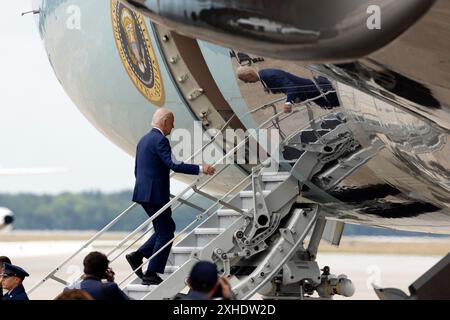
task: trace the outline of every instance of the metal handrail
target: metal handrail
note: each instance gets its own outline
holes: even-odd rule
[[[120,248],[127,242],[152,222],[149,217],[140,225],[133,231],[123,239],[120,243],[116,245],[116,247],[106,254],[108,257],[113,254],[112,253],[116,251]],[[173,210],[174,211],[179,208],[182,204],[178,202]],[[151,227],[143,233],[142,236],[151,231],[153,227]],[[109,261],[111,262],[115,261],[118,257],[119,256],[125,252],[126,250],[123,251],[123,252],[113,259]],[[132,245],[142,238],[143,237],[140,237],[135,241],[128,247],[126,249],[130,248]]]
[[[135,235],[147,225],[151,222],[150,218],[145,221],[134,231],[128,236],[118,245],[111,251],[106,255],[108,256],[119,248],[131,238]],[[129,245],[119,254],[114,258],[110,260],[110,263],[114,261],[125,252],[130,248],[146,234],[152,230],[153,230],[153,226],[143,233],[135,240]],[[223,202],[223,199],[218,199],[211,196],[216,202],[213,206],[217,205],[219,203],[241,213],[246,213],[241,210],[235,207]],[[194,187],[193,189],[195,193],[199,193],[199,189],[200,189],[210,181],[207,181],[198,187]],[[181,205],[179,202],[173,210],[174,211]],[[212,207],[208,207],[210,208],[203,210],[206,211]],[[230,192],[234,190],[234,187]],[[245,180],[247,178],[244,178],[244,182]]]
[[[137,207],[137,203],[133,203],[109,223],[94,235],[76,251],[43,278],[30,289],[26,292],[30,294],[42,285],[49,279],[53,279],[64,284],[59,278],[54,276],[60,269],[91,244],[107,231],[119,221],[128,213]],[[123,240],[119,244],[116,248],[108,253],[111,254],[119,248],[131,238],[138,233],[137,229],[141,230],[144,227],[149,224],[172,204],[188,191],[197,183],[198,179],[186,188],[179,194],[172,199],[157,212],[148,219]],[[219,135],[225,130],[236,116],[236,114],[234,114],[211,139],[189,157],[186,161],[191,160],[216,140]],[[226,158],[231,151],[233,152],[239,148],[240,148],[241,144],[239,144],[223,157],[220,161]],[[250,113],[253,113],[267,106],[265,104]],[[215,173],[207,182],[202,185],[203,186],[210,182],[214,176],[218,176]],[[172,172],[170,176],[171,179],[176,172]],[[245,141],[249,138],[247,137],[244,141]],[[135,244],[139,239],[134,242]],[[247,117],[247,114],[243,115]],[[151,230],[150,228],[147,232]],[[118,258],[117,256],[114,260]],[[230,166],[228,165],[224,167]]]
[[[219,202],[224,199],[228,196],[239,187],[247,180],[251,177],[251,173],[242,180],[234,187],[219,199],[213,204],[204,212],[200,214],[187,226],[176,235],[168,242],[155,253],[145,261],[135,270],[134,270],[124,279],[119,283],[119,287],[120,286],[133,275],[136,270],[142,267],[148,263],[157,255],[163,250],[170,244],[172,243],[178,238],[186,231],[197,222],[201,220],[207,214],[209,217],[209,212],[215,207],[216,207]],[[129,284],[137,278],[135,277]],[[182,240],[187,236],[186,234]]]
[[[177,235],[173,238],[164,246],[140,265],[137,269],[132,271],[119,285],[123,284],[124,281],[128,279],[133,275],[135,271],[150,261],[160,252],[176,239],[178,238],[183,231]],[[247,137],[231,150],[224,156],[213,165],[214,166],[218,164],[223,160],[227,158],[229,154],[233,153],[233,152],[241,147],[251,136],[247,136]],[[266,125],[271,122],[280,115],[276,114],[271,117],[262,123],[258,128],[259,130]],[[322,95],[312,98],[296,105],[296,107],[299,107],[321,97]],[[161,214],[163,208],[157,211],[150,219],[152,220]],[[223,200],[225,196],[221,198],[223,199],[218,200],[209,208],[206,210],[209,211],[213,207],[214,207]],[[208,179],[202,186],[202,187],[214,179],[216,175],[214,175]],[[300,110],[294,110],[291,112],[286,114],[285,118],[286,118]],[[200,219],[195,219],[192,223],[187,226],[189,227]],[[228,167],[230,164],[226,164],[221,170],[221,171]],[[195,192],[195,183],[193,183],[192,188]],[[251,173],[250,175],[246,177],[243,181],[251,177]],[[204,217],[204,213],[199,216]],[[241,184],[239,182],[238,186]],[[228,191],[227,195],[230,193]],[[234,190],[235,188],[231,189]]]
[[[214,179],[214,176],[210,178],[198,188],[194,185],[193,190],[198,193],[210,199],[216,200],[215,204],[213,204],[210,208],[206,209],[209,210],[213,207],[219,204],[232,209],[242,214],[245,212],[232,206],[228,204],[220,199],[215,198],[211,196],[212,197],[207,197],[203,192],[199,192],[199,188],[200,189]],[[307,104],[321,97],[335,91],[329,91],[320,95],[311,99],[303,101],[302,103],[295,104],[294,107],[297,108]],[[259,126],[261,127],[269,123],[279,116],[276,113],[275,115]],[[123,253],[141,238],[144,236],[142,235],[122,252]],[[311,120],[307,123],[309,124],[305,126],[300,130],[302,130],[310,124],[323,116]],[[276,102],[282,99],[277,99],[272,102],[262,106],[269,106]],[[291,115],[288,112],[281,121],[282,121]],[[287,140],[298,132],[297,129],[296,133],[285,139],[283,141]],[[228,166],[225,166],[220,170],[223,171]],[[192,222],[194,223],[200,220],[197,219]],[[296,110],[292,113],[298,112],[300,110]],[[240,148],[237,145],[235,149]],[[233,152],[235,150],[231,150],[229,153]],[[262,110],[261,106],[258,110]],[[145,224],[149,223],[146,220]],[[230,117],[229,123],[232,119]],[[149,260],[153,258],[150,256]],[[150,228],[146,233],[151,230]],[[243,180],[249,178],[249,176]],[[178,237],[176,237],[172,240],[174,240]],[[235,188],[231,189],[234,190]],[[192,224],[188,225],[191,226]]]
[[[181,192],[184,194],[186,190],[191,189],[198,193],[197,191],[214,179],[219,174],[231,164],[226,164],[221,170],[211,177],[206,181],[198,188],[195,186],[197,181],[192,184],[183,191]],[[238,149],[244,145],[251,136],[247,136],[247,137],[215,163],[213,166],[215,166],[221,162],[225,159],[231,154]],[[167,209],[167,203],[164,207],[159,210],[143,223],[148,224],[151,222],[163,212]],[[230,207],[238,212],[242,214],[244,212],[241,210],[236,210],[233,206],[225,204],[223,200],[226,196],[225,196],[217,200],[207,211],[219,203],[222,205]],[[261,128],[272,121],[272,120],[278,116],[276,114],[261,124],[258,128]],[[231,117],[223,127],[221,130],[222,131],[231,121],[236,114]],[[263,105],[262,107],[272,105],[274,102],[282,100],[278,99],[268,104]],[[157,253],[150,257],[147,261],[142,264],[138,269],[144,264],[150,261]],[[124,279],[128,279],[137,270],[133,270],[133,272],[127,277]],[[169,243],[171,243],[180,235],[176,235]],[[196,219],[189,226],[200,220]],[[243,181],[244,181],[252,175],[248,175]],[[216,139],[219,133],[213,138]],[[172,202],[175,199],[172,199],[168,204]],[[258,109],[259,110],[263,109],[260,106]],[[239,182],[238,186],[242,184]],[[231,189],[235,191],[235,188]],[[227,195],[231,192],[229,192],[225,195]],[[163,248],[159,250],[163,250],[164,246]],[[124,283],[122,281],[120,284]],[[201,215],[202,217],[205,215]],[[134,243],[138,241],[136,240]]]
[[[124,239],[114,248],[107,255],[108,257],[119,248],[151,222],[152,221],[146,220],[130,234]],[[207,143],[203,147],[202,149],[206,148],[210,144],[217,139],[217,138],[223,131],[231,122],[237,115],[236,113],[231,116],[215,136]],[[273,104],[281,101],[285,99],[284,97],[276,99],[246,113],[242,116],[246,116],[253,113],[273,105]],[[117,256],[110,261],[113,262],[127,250],[131,247],[138,241],[146,234],[154,228],[152,227],[146,231],[139,237],[128,246]],[[238,212],[242,214],[243,211],[232,206],[226,203],[221,200],[218,200],[219,203]],[[205,185],[215,177],[211,177],[201,185],[198,187],[194,187],[193,190],[197,193]],[[190,157],[188,159],[195,157],[199,152],[198,150]],[[172,210],[174,211],[181,205],[178,205]],[[227,168],[225,165],[221,170],[221,171]],[[237,145],[234,149],[238,149]],[[219,170],[218,174],[221,172]],[[172,175],[174,174],[172,171]]]
[[[104,232],[108,230],[113,226],[125,215],[136,207],[138,203],[134,203],[131,205],[120,214],[92,237],[79,249],[60,264],[51,272],[39,282],[28,291],[27,294],[30,294],[43,284],[46,280],[50,278],[64,266],[68,262],[72,259],[89,245],[102,235]]]
[[[61,263],[53,270],[49,273],[40,281],[31,288],[27,293],[30,294],[43,284],[50,278],[64,284],[63,282],[58,280],[59,278],[53,276],[60,270],[60,269],[70,261],[77,255],[96,240],[104,233],[112,227],[119,221],[128,213],[137,207],[138,203],[133,203],[109,223],[94,235],[85,243],[69,257]],[[214,137],[189,157],[186,161],[188,161],[193,158],[201,152],[208,146],[215,141],[220,134],[229,124],[232,120],[232,116],[224,125]],[[119,247],[128,241],[129,237],[128,235],[120,244],[119,242]],[[142,227],[139,231],[153,220],[149,221],[145,221],[140,227]],[[176,173],[174,172],[170,173],[170,179]],[[174,202],[174,199],[178,200],[180,197],[175,197],[170,203]],[[133,233],[132,231],[132,237],[138,232]],[[114,249],[110,254],[115,251]]]
[[[119,283],[119,287],[120,286],[133,275],[136,270],[143,267],[162,251],[174,242],[178,238],[187,230],[197,222],[199,221],[213,208],[223,199],[227,196],[245,181],[250,178],[253,174],[250,174],[236,186],[222,197],[223,198],[219,199],[203,213],[197,216],[192,222],[169,241],[155,253],[140,265],[137,269],[132,271],[126,278]],[[296,109],[313,101],[323,96],[333,92],[334,91],[329,91],[314,98],[306,100],[301,103],[295,105]],[[214,164],[217,165],[221,161],[226,158],[229,154],[241,147],[242,143],[246,142],[246,140],[250,137],[248,136],[234,148],[218,161]],[[265,121],[257,128],[260,129],[264,126],[269,123],[274,119],[275,119],[280,115],[276,114]],[[299,111],[300,110],[292,110],[291,112],[286,114],[286,115],[282,120],[286,118]],[[132,283],[137,277],[136,275],[133,280],[129,283],[127,285]],[[207,181],[208,182],[213,180],[214,176]],[[309,124],[315,120],[315,119],[309,121]],[[225,165],[224,168],[228,167],[230,165]],[[195,183],[193,188],[195,192]],[[306,125],[304,128],[308,127]],[[155,213],[152,217],[156,215]]]
[[[152,217],[156,216],[156,213],[150,217],[145,221],[130,234],[124,239],[111,251],[107,255],[111,254],[119,248],[131,238],[135,235],[147,225],[148,225],[153,221]],[[112,262],[114,261],[133,245],[143,237],[147,233],[153,229],[153,227],[151,227],[141,235],[121,252],[120,254],[110,261]],[[203,183],[198,187],[195,186],[191,188],[194,192],[200,194],[199,189],[203,188],[207,184],[212,181],[212,177]],[[216,203],[218,202],[234,210],[238,209],[237,212],[243,213],[243,211],[223,202],[222,199],[216,199]],[[216,176],[223,172],[224,167],[213,175]],[[174,212],[181,204],[179,202],[173,210]],[[188,197],[190,197],[194,194],[192,194]],[[205,211],[211,208],[211,207],[205,210]]]
[[[147,219],[131,233],[126,237],[114,248],[107,254],[108,258],[113,252],[122,247],[127,241],[133,237],[146,226],[150,224],[153,220]],[[217,139],[217,138],[225,129],[231,122],[236,115],[235,113],[222,127],[210,141],[209,141],[193,154],[185,161],[188,161],[196,156],[199,152],[203,151],[203,150]],[[114,261],[127,250],[138,241],[146,234],[154,228],[152,226],[140,236],[137,240],[133,241],[131,245],[130,245],[117,256],[110,261],[110,263]],[[175,211],[182,204],[177,204],[173,211]],[[210,181],[208,180],[198,188],[204,187],[203,186]],[[172,172],[169,177],[172,177],[176,172]],[[178,199],[179,202],[183,203],[185,200]],[[188,198],[192,196],[191,194]]]
[[[236,186],[220,199],[219,199],[203,213],[199,215],[186,227],[179,234],[175,236],[155,253],[140,265],[137,269],[132,271],[126,278],[119,283],[119,287],[120,286],[133,275],[136,270],[143,267],[148,263],[156,256],[175,241],[179,237],[187,230],[197,222],[201,220],[208,212],[218,204],[221,204],[221,200],[223,199],[236,189],[236,187],[241,185],[242,182],[247,180],[247,179],[251,178],[252,174],[250,174]],[[301,103],[295,105],[296,109],[313,101],[327,94],[332,93],[331,91],[322,94],[312,99],[305,100]],[[279,117],[275,110],[274,115],[265,121],[258,127],[259,129],[271,122]],[[289,117],[300,110],[292,110],[291,112],[286,114],[283,120]],[[240,147],[241,142],[239,145],[234,148],[228,154],[232,152]],[[131,284],[137,277],[136,275],[127,285]],[[226,158],[227,156],[226,154],[221,160]],[[149,293],[142,298],[144,300]],[[242,142],[244,142],[250,137],[248,137]],[[186,234],[183,239],[187,237]],[[213,176],[209,179],[212,180]],[[315,120],[311,120],[310,123]],[[305,128],[309,125],[307,125],[303,128]],[[195,185],[194,187],[193,187],[195,192]],[[241,210],[235,210],[238,211],[243,211]]]
[[[284,97],[278,98],[270,102],[264,104],[258,107],[243,114],[243,116],[247,116],[248,114],[252,114],[259,111],[269,107],[273,105],[286,99],[286,97],[282,96]]]
[[[316,123],[318,119],[322,119],[330,114],[326,114],[314,118],[309,120],[306,125],[302,126],[301,128],[296,130],[292,133],[283,139],[280,143],[280,145],[284,144],[285,142],[290,140],[291,139],[301,131],[305,129],[309,126],[311,126],[315,123]],[[335,91],[328,91],[328,92],[321,94],[321,95],[311,99],[306,100],[301,103],[293,105],[293,108],[296,108],[302,106],[307,106],[309,103],[322,96],[324,96],[330,93],[337,92]],[[282,121],[289,117],[289,114],[290,113],[286,114],[284,118],[279,121]],[[294,109],[290,112],[297,112],[300,110],[294,110]]]
[[[50,278],[62,283],[58,278],[54,276],[60,269],[88,246],[96,240],[113,226],[127,214],[137,207],[137,203],[132,204],[92,237],[74,253],[61,263],[26,293],[30,294],[43,284]],[[142,230],[145,225],[149,224],[191,189],[195,191],[194,187],[200,179],[197,179],[168,202],[140,226]],[[229,125],[236,115],[235,113],[222,127],[216,134],[214,137],[195,152],[186,161],[188,161],[193,158],[201,152],[208,146],[215,141],[225,128]],[[213,167],[218,164],[241,147],[251,137],[248,136],[213,165]],[[247,116],[285,99],[284,98],[280,98],[268,103],[267,103],[259,107],[244,114],[243,116]],[[133,236],[139,232],[136,230],[119,243],[117,247],[108,254],[110,254],[129,240]],[[202,187],[211,181],[226,168],[232,164],[226,164],[219,172],[215,174],[202,184]],[[277,113],[258,126],[259,130],[274,119],[279,118]],[[305,104],[310,101],[313,101],[323,96],[323,94],[321,95],[303,102],[297,105],[298,106]],[[147,260],[148,263],[157,253]],[[169,177],[172,177],[176,172],[172,172]],[[220,202],[218,200],[213,206]],[[176,237],[175,237],[170,241],[174,241]],[[224,195],[221,200],[225,199]],[[246,181],[247,177],[242,181]],[[333,92],[329,91],[326,94]],[[242,184],[239,182],[238,186]]]
[[[227,153],[213,165],[213,167],[217,165],[227,158],[231,154],[236,150],[243,146],[251,136],[248,136],[240,142],[239,142],[237,146],[232,149]],[[150,217],[146,222],[152,221],[165,211],[176,198],[174,198],[165,205]],[[219,172],[215,174],[211,177],[204,183],[203,183],[202,187],[211,181],[227,167],[231,164],[225,164],[223,168]],[[196,181],[190,185],[179,194],[175,197],[177,198],[178,198],[190,189],[192,189],[195,191],[193,187],[196,185],[197,181]],[[265,125],[271,121],[273,117],[270,118],[270,119],[262,123],[259,127],[260,128]],[[157,254],[153,254],[147,261],[147,262],[151,260]],[[128,279],[139,267],[131,273],[126,279]],[[174,241],[177,236],[171,239],[170,243]],[[235,188],[231,189],[234,190]]]

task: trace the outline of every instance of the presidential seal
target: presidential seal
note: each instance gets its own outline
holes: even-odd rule
[[[160,71],[145,22],[143,16],[125,6],[117,0],[111,0],[111,12],[113,28],[115,40],[121,60],[130,78],[136,87],[149,101],[158,106],[162,106],[165,100],[164,89]]]

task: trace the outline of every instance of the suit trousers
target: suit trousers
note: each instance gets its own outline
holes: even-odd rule
[[[176,228],[174,220],[172,218],[172,212],[170,207],[152,221],[154,229],[154,234],[136,251],[146,258],[148,258],[158,251],[174,237],[174,233]],[[170,244],[150,261],[148,267],[147,272],[154,272],[163,274],[170,252],[172,244]],[[158,204],[140,203],[149,217],[150,217],[165,205],[163,204]]]

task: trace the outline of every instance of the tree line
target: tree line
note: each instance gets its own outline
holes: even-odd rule
[[[40,195],[24,193],[18,194],[0,194],[0,206],[8,208],[13,211],[15,216],[14,229],[31,230],[98,230],[102,228],[131,204],[132,191],[124,191],[112,193],[93,192],[69,193],[63,193],[56,195]],[[142,208],[138,207],[128,214],[111,229],[113,231],[130,231],[134,229],[148,218],[145,212]],[[185,226],[194,219],[198,211],[183,205],[174,213],[174,217],[177,223],[177,227],[181,228]],[[197,198],[195,202],[200,202]]]
[[[14,229],[29,230],[98,230],[102,228],[131,204],[132,193],[131,189],[119,192],[107,193],[96,191],[76,193],[63,193],[56,195],[39,195],[26,193],[16,194],[0,194],[0,207],[6,207],[12,210],[15,215]],[[404,236],[425,235],[418,233],[404,232],[346,224],[343,235],[371,235]],[[110,230],[114,231],[132,231],[148,218],[143,209],[139,207],[131,212]],[[182,229],[196,218],[199,212],[183,204],[173,215],[178,230]],[[195,195],[188,200],[203,208],[208,208],[213,202]]]

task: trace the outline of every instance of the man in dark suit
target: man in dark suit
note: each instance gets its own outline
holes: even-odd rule
[[[109,266],[109,261],[105,254],[98,252],[91,252],[83,259],[84,273],[82,280],[76,282],[63,290],[67,293],[74,289],[78,289],[88,293],[94,300],[108,300],[112,301],[129,300],[129,298],[118,286],[114,281],[114,272]],[[104,278],[107,282],[101,282]]]
[[[274,93],[284,93],[286,96],[285,112],[290,112],[292,103],[297,103],[314,98],[330,91],[334,91],[332,84],[328,79],[322,76],[314,77],[313,80],[299,77],[279,69],[263,69],[257,72],[252,68],[247,66],[242,66],[237,69],[237,77],[241,80],[247,83],[254,83],[260,81],[267,92]],[[339,101],[336,93],[333,92],[313,101],[322,108],[330,109],[339,106]]]
[[[30,276],[27,272],[20,267],[5,262],[2,275],[1,273],[2,281],[1,279],[2,286],[7,292],[2,299],[3,301],[12,300],[29,300],[25,290],[22,283],[25,277]]]
[[[153,128],[147,134],[142,137],[137,146],[135,166],[135,175],[136,179],[133,197],[133,201],[139,203],[150,217],[166,204],[170,199],[170,170],[181,173],[196,175],[203,173],[211,175],[215,172],[214,168],[208,165],[198,166],[200,165],[186,164],[172,159],[171,146],[166,136],[170,134],[174,126],[174,116],[168,109],[160,108],[154,114],[152,122]],[[171,244],[169,245],[150,261],[147,271],[144,275],[139,267],[142,263],[144,257],[149,258],[164,246],[174,237],[175,225],[171,215],[170,207],[153,220],[154,233],[137,251],[126,255],[126,259],[137,275],[141,278],[144,285],[157,285],[163,281],[158,275],[164,273],[165,266],[171,249]]]

